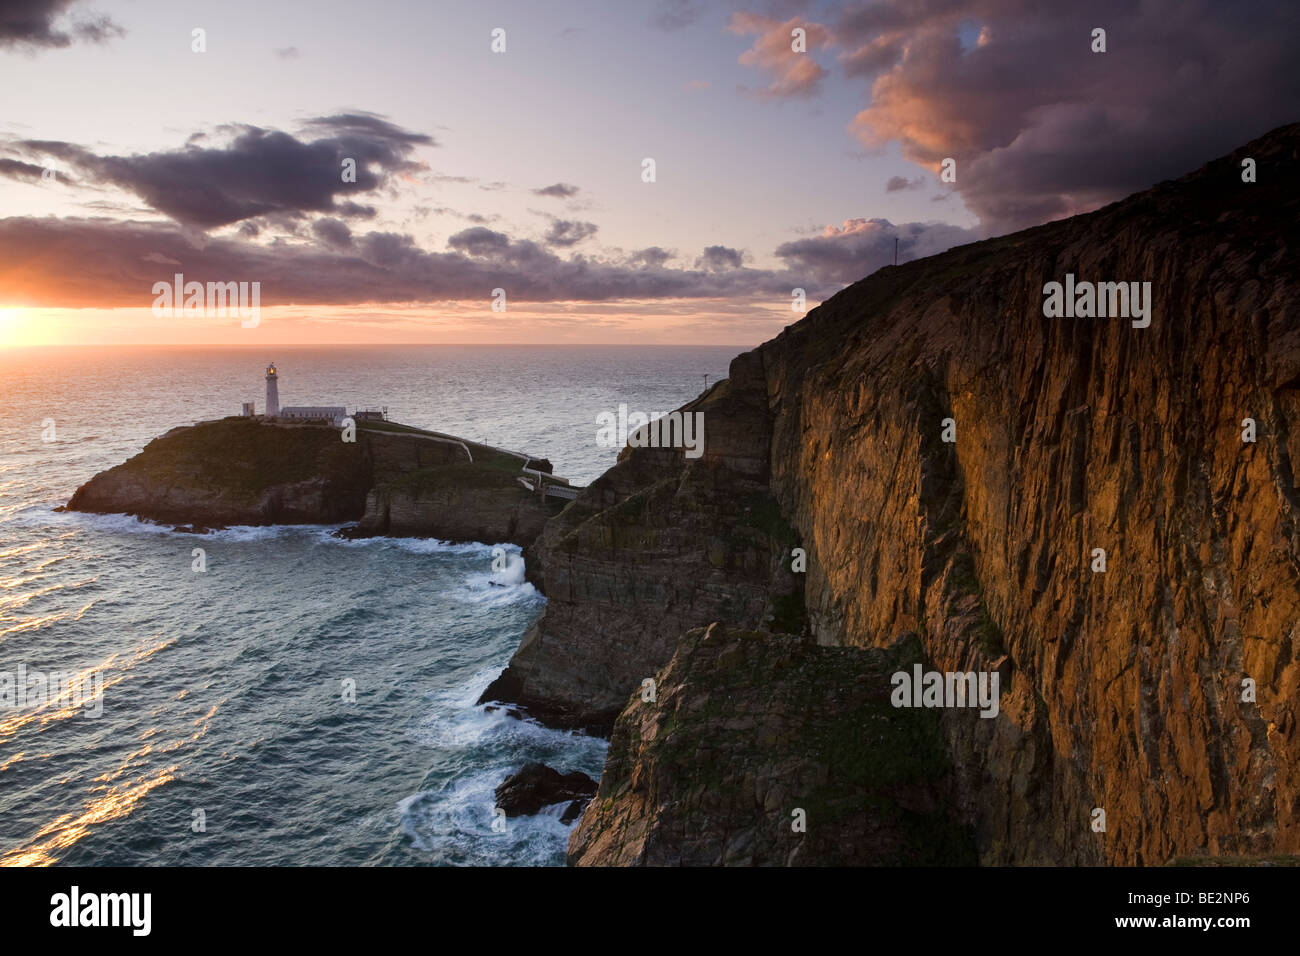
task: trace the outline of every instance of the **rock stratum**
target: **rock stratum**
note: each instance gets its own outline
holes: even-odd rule
[[[1300,447],[1300,125],[1283,127],[1194,172],[1093,212],[880,271],[837,294],[773,340],[733,360],[729,378],[686,407],[705,413],[704,457],[692,461],[671,450],[634,448],[543,530],[533,570],[549,603],[486,698],[517,702],[547,722],[613,731],[605,774],[570,843],[570,861],[583,864],[950,862],[1099,865],[1300,852],[1300,491],[1289,448]],[[1001,675],[1000,712],[990,720],[967,708],[892,709],[884,657],[913,641],[926,668]],[[1121,318],[1046,318],[1043,286],[1069,274],[1081,281],[1151,282],[1154,311],[1148,328]],[[893,755],[919,761],[902,780],[876,768]],[[807,811],[807,833],[791,831],[793,809]],[[1241,181],[1245,157],[1256,161],[1259,182]],[[792,548],[805,549],[806,571],[792,574]]]
[[[99,474],[77,490],[66,507],[74,511],[132,514],[148,520],[209,528],[236,525],[358,522],[349,535],[429,536],[455,541],[512,542],[528,549],[559,505],[545,502],[518,483],[523,460],[485,446],[390,422],[358,422],[354,442],[343,442],[340,429],[324,424],[294,424],[234,417],[172,429],[127,462]],[[550,474],[552,465],[544,459],[530,459],[529,467]]]

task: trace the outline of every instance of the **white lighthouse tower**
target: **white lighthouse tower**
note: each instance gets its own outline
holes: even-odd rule
[[[278,392],[278,374],[275,366],[272,362],[266,369],[266,399],[265,414],[267,418],[278,418],[280,411]]]

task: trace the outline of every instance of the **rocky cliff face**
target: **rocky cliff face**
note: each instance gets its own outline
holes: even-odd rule
[[[511,665],[518,699],[543,698],[552,709],[596,707],[668,665],[683,627],[710,617],[752,627],[781,584],[773,565],[788,566],[788,544],[772,545],[750,574],[729,570],[744,550],[719,552],[717,574],[701,575],[705,547],[678,541],[672,558],[649,545],[671,534],[654,521],[717,528],[726,507],[765,483],[809,558],[802,580],[808,639],[825,646],[886,647],[904,632],[917,632],[927,666],[943,671],[999,671],[1002,709],[993,720],[956,708],[940,712],[959,820],[970,828],[982,863],[1155,864],[1180,854],[1300,852],[1300,534],[1291,447],[1300,442],[1299,125],[1278,130],[1193,173],[1098,211],[879,272],[838,294],[774,340],[735,361],[724,391],[741,405],[714,404],[707,418],[708,495],[688,490],[692,465],[679,458],[641,478],[635,451],[546,532],[540,572],[552,602]],[[674,839],[659,821],[696,808],[690,788],[709,770],[703,757],[636,813],[594,800],[570,846],[581,862],[626,862]],[[1070,273],[1080,281],[1151,282],[1153,311],[1146,329],[1124,318],[1046,318],[1043,286]],[[658,781],[664,745],[648,742],[644,726],[633,744],[614,739],[607,774]],[[618,514],[651,486],[683,490],[668,510]],[[751,716],[766,687],[736,688],[729,706]],[[1241,160],[1255,159],[1260,181],[1242,183]],[[840,705],[829,701],[818,719],[832,721]],[[791,744],[775,738],[769,746],[788,756]]]
[[[551,498],[546,504],[519,486],[514,473],[484,472],[458,463],[404,474],[376,485],[366,496],[365,511],[358,525],[359,534],[428,537],[459,541],[514,542],[528,548],[540,534],[548,518],[560,511],[563,502]]]
[[[952,798],[952,780],[938,717],[932,710],[893,711],[888,702],[891,673],[919,661],[920,646],[914,635],[889,650],[819,647],[794,637],[742,631],[717,624],[686,634],[652,690],[635,694],[617,721],[599,790],[571,838],[569,861],[575,865],[973,865],[977,858],[970,832],[958,821]]]
[[[547,526],[536,546],[535,578],[548,597],[547,608],[525,636],[509,667],[481,698],[517,702],[552,725],[607,733],[631,691],[666,663],[683,631],[723,619],[747,628],[765,625],[778,630],[803,630],[801,587],[785,560],[795,538],[768,486],[769,413],[760,375],[738,375],[684,408],[705,414],[705,455],[692,461],[670,448],[626,448],[615,465]]]
[[[174,429],[150,443],[133,459],[97,475],[76,491],[67,506],[72,510],[106,513],[127,513],[157,521],[217,525],[348,521],[361,517],[367,489],[373,481],[371,464],[360,445],[341,442],[338,429],[312,425],[281,426],[264,425],[252,419],[231,418]]]
[[[129,461],[100,474],[77,490],[67,507],[88,512],[134,514],[151,520],[204,526],[360,522],[353,533],[360,536],[384,534],[531,545],[548,517],[560,509],[553,498],[549,504],[528,493],[516,480],[522,461],[471,443],[475,460],[470,464],[460,443],[394,424],[358,428],[355,442],[342,442],[339,429],[324,425],[269,424],[253,419],[231,418],[171,430]],[[539,459],[531,467],[550,473],[550,463]]]

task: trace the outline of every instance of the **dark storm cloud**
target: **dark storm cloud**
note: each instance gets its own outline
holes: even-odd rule
[[[478,227],[452,235],[444,252],[425,251],[408,235],[380,232],[351,236],[351,244],[343,248],[344,224],[322,220],[313,225],[316,243],[257,243],[234,237],[201,237],[170,223],[117,222],[108,220],[13,217],[0,220],[0,284],[12,304],[54,307],[149,307],[153,282],[170,280],[175,271],[195,281],[260,281],[262,305],[305,304],[347,305],[368,302],[426,302],[488,298],[493,288],[504,287],[514,301],[608,301],[622,299],[788,297],[790,285],[784,274],[739,267],[720,272],[642,268],[579,257],[564,259],[536,243]]]
[[[152,208],[185,225],[208,229],[254,218],[272,216],[298,216],[315,211],[362,218],[374,217],[375,209],[335,197],[374,191],[388,183],[392,175],[421,168],[409,158],[415,147],[437,145],[431,137],[407,131],[371,113],[350,113],[313,119],[306,124],[307,135],[317,137],[305,141],[285,132],[246,125],[222,127],[232,137],[225,146],[204,146],[193,140],[184,149],[129,156],[101,156],[75,144],[56,141],[23,140],[8,143],[11,149],[39,158],[52,157],[73,167],[85,181],[116,186],[133,193]],[[343,182],[343,160],[356,161],[356,183]]]
[[[536,195],[543,196],[566,199],[575,196],[579,191],[579,187],[560,182],[541,188],[532,190]]]
[[[791,273],[807,277],[806,283],[843,284],[855,281],[894,261],[894,239],[899,238],[898,263],[935,254],[978,238],[969,230],[942,223],[908,223],[896,225],[885,219],[855,219],[846,221],[841,227],[828,227],[819,235],[783,243],[774,253],[785,261]]]
[[[1300,3],[1255,0],[1241,2],[1098,0],[1085,4],[1035,4],[1014,0],[879,0],[869,3],[845,3],[818,11],[840,53],[839,66],[847,74],[870,82],[867,104],[851,127],[868,146],[899,142],[906,157],[937,172],[941,160],[950,156],[958,162],[956,188],[988,232],[1004,232],[1090,209],[1189,170],[1297,117],[1300,94]],[[779,18],[804,12],[805,3],[764,3],[768,15]],[[1092,53],[1092,29],[1106,29],[1107,53]]]
[[[544,242],[548,245],[564,248],[571,247],[595,234],[599,229],[594,223],[582,221],[573,221],[554,218],[544,238]]]
[[[98,43],[105,42],[112,37],[125,35],[123,29],[106,16],[82,14],[79,10],[69,14],[69,9],[77,5],[78,0],[3,0],[0,4],[0,47],[57,48],[69,47],[75,38]],[[68,15],[68,23],[61,27],[55,22]]]

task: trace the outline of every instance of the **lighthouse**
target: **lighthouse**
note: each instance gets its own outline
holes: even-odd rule
[[[271,362],[266,369],[266,397],[265,416],[272,419],[279,417],[280,409],[278,395],[278,377],[275,365]]]

